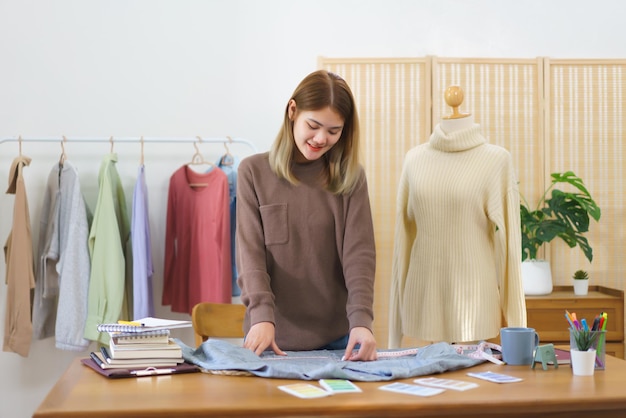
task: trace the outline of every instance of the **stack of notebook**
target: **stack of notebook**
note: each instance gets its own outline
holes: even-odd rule
[[[133,322],[127,322],[115,324],[102,324],[98,326],[98,331],[110,333],[110,341],[108,346],[102,346],[99,352],[91,352],[91,359],[103,369],[136,369],[152,367],[156,368],[165,367],[174,367],[183,362],[182,351],[181,347],[170,338],[170,328],[175,328],[191,326],[190,321],[179,321],[163,320],[152,318],[146,318]]]

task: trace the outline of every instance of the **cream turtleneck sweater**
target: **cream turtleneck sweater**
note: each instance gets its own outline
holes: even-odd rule
[[[391,290],[389,344],[391,348],[399,347],[404,335],[427,341],[468,342],[497,337],[504,318],[508,326],[526,326],[526,313],[521,274],[521,242],[518,186],[510,153],[504,148],[489,144],[481,134],[479,124],[447,134],[437,125],[429,141],[410,150],[405,159],[397,195],[397,215]]]

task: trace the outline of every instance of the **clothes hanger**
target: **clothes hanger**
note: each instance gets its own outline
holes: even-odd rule
[[[193,154],[191,161],[186,165],[207,165],[211,167],[216,166],[212,162],[205,160],[200,151],[197,145],[202,142],[202,138],[200,136],[196,136],[198,141],[194,142],[193,144],[196,152]],[[189,183],[189,187],[205,187],[209,184],[205,183]]]
[[[110,153],[114,153],[114,145],[113,136],[111,136],[109,140],[111,147],[110,149]]]
[[[195,150],[196,151],[192,157],[191,161],[187,164],[190,165],[201,165],[206,163],[203,156],[202,155],[199,150],[198,146],[196,142],[193,143]]]
[[[18,138],[19,148],[19,155],[21,158],[22,154],[22,139],[21,134]]]
[[[145,137],[141,136],[140,141],[141,146],[140,161],[140,166],[143,166],[144,164],[144,138]]]
[[[64,136],[62,137],[61,146],[62,152],[59,161],[59,166],[62,167],[63,167],[64,163],[66,160],[66,154],[65,150],[64,145],[67,140],[68,139]]]
[[[234,158],[230,151],[229,146],[228,148],[228,143],[232,143],[232,138],[229,136],[227,136],[228,141],[223,143],[226,150],[226,153],[221,157],[220,161],[221,165],[225,166],[229,166],[234,164]]]
[[[211,161],[206,161],[200,152],[199,147],[198,149],[198,144],[202,142],[202,138],[200,136],[196,136],[196,137],[198,141],[197,141],[193,143],[195,150],[196,151],[192,157],[191,161],[187,164],[190,165],[202,165],[204,164],[213,167],[214,165]]]

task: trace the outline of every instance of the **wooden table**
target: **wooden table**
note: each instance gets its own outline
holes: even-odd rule
[[[489,363],[436,376],[478,382],[480,387],[463,392],[448,390],[431,398],[393,393],[376,389],[387,382],[366,383],[356,382],[363,392],[351,394],[336,394],[329,397],[305,400],[284,393],[276,387],[296,381],[240,376],[212,375],[201,373],[122,379],[107,379],[75,360],[61,377],[34,414],[35,418],[48,417],[134,417],[294,417],[309,416],[358,417],[503,417],[512,418],[524,416],[541,417],[626,417],[626,361],[607,356],[607,368],[588,377],[573,376],[569,365],[562,365],[557,369],[542,370],[540,363],[534,370],[527,366],[500,366]],[[498,384],[471,378],[465,373],[486,370],[501,372],[523,378],[520,383]],[[400,380],[411,384],[412,379]]]

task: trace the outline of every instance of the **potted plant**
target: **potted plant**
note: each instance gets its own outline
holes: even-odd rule
[[[552,181],[538,202],[536,207],[531,209],[526,199],[522,196],[520,206],[521,215],[522,259],[523,263],[522,270],[525,294],[549,294],[552,290],[552,282],[549,264],[545,261],[537,259],[537,253],[542,245],[556,238],[560,238],[571,247],[579,246],[587,258],[591,262],[593,258],[593,250],[584,234],[589,231],[590,217],[597,221],[601,218],[601,211],[582,181],[574,172],[569,171],[562,173],[551,173]],[[568,184],[574,187],[575,191],[564,191],[554,188],[558,184]],[[538,279],[530,274],[538,272],[546,275]]]
[[[600,334],[596,331],[591,330],[582,328],[574,328],[570,329],[575,343],[575,348],[579,351],[587,351],[591,349],[595,349],[596,343]]]
[[[592,375],[594,371],[596,358],[596,346],[598,339],[601,334],[597,331],[593,331],[585,328],[575,328],[570,328],[571,337],[570,340],[570,351],[573,373],[576,375]]]
[[[589,280],[588,282],[589,277],[587,272],[583,270],[578,270],[574,273],[573,277],[573,283],[574,291],[575,295],[587,295],[588,291],[588,286]]]

